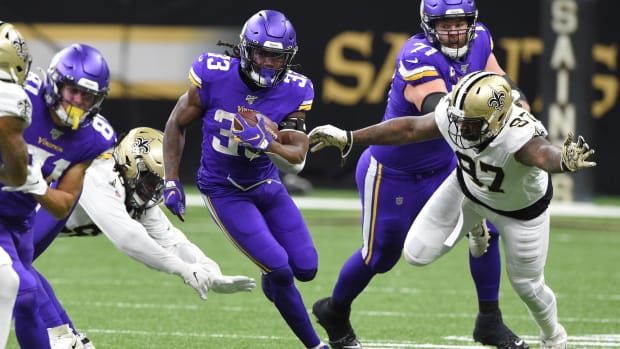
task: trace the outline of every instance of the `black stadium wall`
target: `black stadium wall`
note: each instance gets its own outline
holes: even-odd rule
[[[38,1],[0,3],[1,20],[14,22],[32,45],[36,65],[46,67],[53,52],[71,42],[85,42],[100,48],[110,63],[113,76],[112,93],[103,106],[102,114],[108,118],[119,134],[139,125],[162,129],[176,99],[186,88],[188,70],[194,55],[208,49],[222,54],[226,48],[215,46],[218,40],[236,43],[242,24],[250,15],[263,8],[277,9],[285,13],[293,23],[297,31],[299,52],[295,60],[300,66],[297,70],[313,80],[315,91],[314,106],[307,119],[308,129],[327,122],[350,130],[380,122],[398,48],[410,35],[419,32],[419,1],[397,1],[343,2],[249,1],[220,2],[191,0],[159,1],[134,0],[80,1],[71,0]],[[614,21],[620,11],[620,2],[616,0],[530,0],[512,1],[478,0],[479,20],[490,28],[495,42],[495,54],[503,67],[529,98],[535,114],[547,125],[551,141],[560,144],[569,130],[577,129],[596,150],[597,168],[573,176],[559,175],[554,177],[556,195],[563,199],[587,200],[594,195],[620,195],[620,182],[614,179],[620,168],[617,161],[617,133],[620,127],[618,48],[620,35]],[[356,159],[363,149],[356,148],[342,168],[338,152],[333,149],[309,155],[302,175],[319,187],[353,188]],[[188,132],[181,179],[187,183],[193,182],[200,155],[200,125],[196,124]]]

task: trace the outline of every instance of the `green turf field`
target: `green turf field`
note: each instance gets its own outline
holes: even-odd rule
[[[78,328],[87,333],[98,349],[240,348],[301,349],[303,345],[296,340],[275,309],[258,288],[250,293],[227,295],[210,293],[207,301],[203,301],[177,277],[146,268],[115,249],[103,235],[92,238],[61,238],[34,264],[49,279]],[[389,273],[376,277],[354,304],[352,323],[366,348],[483,348],[471,339],[477,306],[473,283],[469,275],[466,244],[463,240],[453,251],[432,265],[421,268],[408,265],[403,260]],[[560,319],[568,331],[571,348],[620,348],[620,219],[574,219],[553,217],[551,242],[546,274],[547,283],[556,291]],[[297,283],[309,308],[316,299],[329,295],[342,262],[360,245],[359,211],[317,211],[303,210],[319,251],[320,265],[317,278],[309,283]],[[219,262],[225,274],[245,274],[259,279],[258,269],[240,255],[215,227],[205,208],[189,207],[186,222],[176,224],[208,255]],[[507,282],[502,282],[501,305],[507,325],[530,342],[532,348],[539,348],[537,328]],[[7,348],[18,349],[13,333]],[[317,325],[318,334],[325,339],[325,332]]]

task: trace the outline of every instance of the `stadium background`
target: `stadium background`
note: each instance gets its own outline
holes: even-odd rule
[[[313,79],[315,90],[314,108],[308,116],[308,128],[327,123],[351,129],[375,123],[381,118],[398,48],[410,35],[420,31],[418,1],[335,2],[322,0],[311,2],[285,1],[227,1],[221,2],[190,0],[165,1],[115,0],[88,2],[70,0],[38,1],[4,2],[0,5],[3,20],[15,23],[29,41],[35,58],[34,66],[46,67],[54,52],[71,42],[84,42],[98,47],[110,63],[113,76],[112,95],[104,104],[103,112],[120,134],[136,126],[150,126],[162,129],[176,99],[186,89],[188,69],[193,58],[202,51],[223,53],[226,48],[215,46],[219,40],[237,44],[240,27],[250,15],[262,8],[272,8],[285,12],[296,28],[300,50],[295,60],[301,67],[297,70]],[[618,99],[618,30],[614,24],[620,5],[617,0],[533,0],[511,1],[477,0],[480,21],[490,28],[495,40],[495,53],[502,65],[528,96],[535,112],[547,124],[552,141],[560,143],[569,129],[577,129],[596,150],[597,169],[572,176],[555,175],[556,198],[567,200],[588,200],[595,195],[620,195],[620,182],[612,175],[618,172],[614,142],[620,125]],[[339,167],[339,154],[334,150],[309,155],[303,175],[319,188],[354,188],[355,162],[362,150],[357,147],[344,167]],[[182,182],[191,183],[200,158],[200,126],[196,125],[189,130],[183,163]]]

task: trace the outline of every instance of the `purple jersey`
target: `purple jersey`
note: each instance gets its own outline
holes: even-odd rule
[[[197,176],[197,183],[200,190],[211,196],[225,195],[239,188],[247,188],[269,179],[279,180],[278,170],[266,155],[257,153],[233,140],[231,129],[234,115],[239,110],[254,110],[262,113],[278,124],[294,111],[310,111],[314,95],[311,79],[290,70],[282,82],[270,88],[252,90],[241,79],[239,68],[239,59],[219,54],[203,53],[194,60],[190,72],[189,79],[199,90],[199,95],[205,111],[202,117],[202,144],[201,163]]]
[[[457,61],[448,58],[429,44],[422,33],[413,36],[402,47],[396,60],[396,67],[388,97],[388,102],[383,121],[401,116],[422,115],[415,105],[407,101],[404,96],[404,90],[407,84],[415,85],[442,78],[449,92],[455,86],[460,78],[471,72],[485,69],[487,61],[492,52],[493,45],[491,36],[487,28],[482,24],[478,22],[476,28],[476,35],[465,59]],[[414,173],[428,172],[444,166],[451,161],[455,154],[443,139],[430,141],[396,146],[370,146],[371,153],[380,163],[393,169]]]
[[[115,145],[116,135],[114,130],[105,118],[99,115],[95,116],[91,121],[74,131],[67,127],[61,127],[54,124],[44,100],[44,84],[40,76],[30,73],[26,89],[33,106],[31,125],[24,131],[24,138],[28,145],[28,152],[32,157],[35,153],[38,158],[44,158],[42,173],[49,183],[60,178],[68,168],[76,164],[91,161]],[[0,211],[4,215],[11,217],[11,220],[21,221],[33,215],[37,203],[31,195],[18,192],[8,192],[0,191]]]

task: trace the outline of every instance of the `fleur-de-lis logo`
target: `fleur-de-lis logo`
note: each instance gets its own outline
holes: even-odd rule
[[[132,151],[137,154],[145,154],[150,152],[150,148],[149,144],[151,143],[153,139],[146,139],[142,137],[137,137],[134,144],[132,146]]]
[[[502,110],[504,106],[506,93],[503,91],[498,91],[492,90],[492,97],[487,101],[488,106],[493,108],[498,111]]]
[[[18,55],[21,59],[26,59],[27,56],[28,58],[29,52],[28,46],[26,43],[23,39],[19,37],[15,37],[11,44],[16,50],[16,51]]]
[[[29,118],[32,113],[32,106],[30,102],[26,100],[21,100],[17,102],[17,107],[19,115],[25,118]]]

